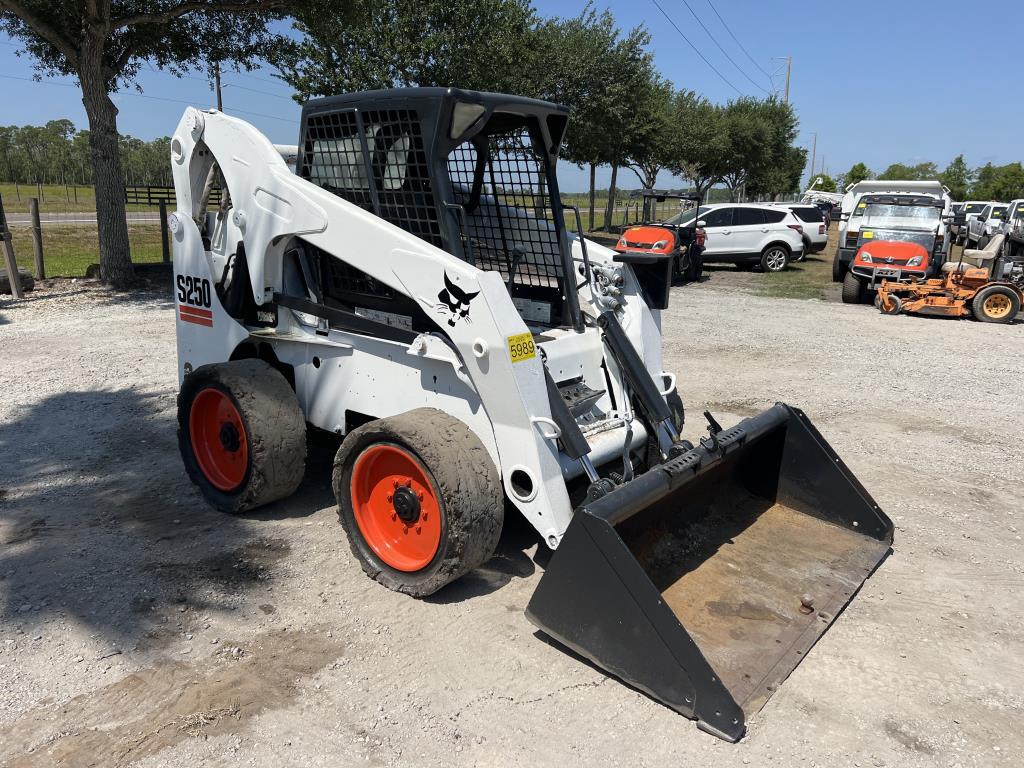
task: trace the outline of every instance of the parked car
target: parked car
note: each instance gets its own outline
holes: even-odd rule
[[[792,203],[778,204],[778,207],[788,208],[801,222],[803,226],[802,238],[804,245],[803,255],[792,261],[803,261],[808,254],[820,252],[825,249],[828,239],[828,220],[827,216],[818,205],[811,205]]]
[[[965,202],[960,212],[963,221],[958,231],[957,244],[963,245],[966,241],[966,238],[970,222],[978,216],[985,207],[993,201],[985,201],[971,200]]]
[[[968,218],[965,247],[983,249],[992,237],[1000,231],[1008,208],[1006,204],[989,203],[975,217]]]
[[[703,257],[703,263],[731,263],[748,266],[758,266],[765,272],[780,272],[791,262],[803,258],[804,243],[803,238],[804,224],[790,210],[769,204],[722,203],[702,206],[696,211],[688,211],[667,221],[666,224],[685,225],[696,215],[698,226],[705,230],[706,236]]]

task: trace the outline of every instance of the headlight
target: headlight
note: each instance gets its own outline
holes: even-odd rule
[[[915,267],[920,266],[922,262],[922,256],[916,256],[909,259],[906,266]]]
[[[870,253],[862,251],[859,255],[860,260],[867,263],[873,263],[873,259]]]
[[[655,243],[651,246],[651,250],[659,250],[665,248],[667,245],[667,240],[662,240]]]
[[[621,248],[625,248],[626,246],[626,241],[624,237],[618,241],[617,246],[617,247]]]

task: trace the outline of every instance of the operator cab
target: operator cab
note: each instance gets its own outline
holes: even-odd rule
[[[499,272],[523,320],[534,329],[583,326],[577,291],[577,280],[554,168],[568,120],[568,108],[527,98],[446,88],[411,88],[354,93],[309,101],[303,108],[297,174],[480,269]],[[411,315],[416,326],[417,302],[399,296],[337,259],[319,259],[330,299],[358,308]],[[465,298],[448,293],[456,314]]]

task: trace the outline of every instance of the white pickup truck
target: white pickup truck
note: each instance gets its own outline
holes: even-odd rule
[[[989,203],[984,206],[981,211],[972,216],[968,215],[966,222],[966,242],[965,247],[983,249],[994,235],[1000,232],[1004,223],[1008,208],[1007,204]]]
[[[930,196],[944,200],[942,215],[950,214],[952,209],[952,200],[949,194],[949,189],[938,181],[878,180],[870,180],[856,183],[847,187],[842,200],[838,237],[838,246],[833,262],[833,282],[842,282],[856,254],[860,227],[865,207],[860,200],[865,194],[882,195],[898,195],[902,194]],[[944,219],[940,224],[941,232],[936,234],[944,236],[946,225]]]

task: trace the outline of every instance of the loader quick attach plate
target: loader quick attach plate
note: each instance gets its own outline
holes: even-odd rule
[[[578,510],[528,606],[526,615],[542,630],[616,676],[698,722],[699,727],[733,742],[743,736],[745,718],[757,711],[796,666],[891,549],[893,525],[802,413],[781,404],[720,434],[718,447],[703,445],[644,474]]]

